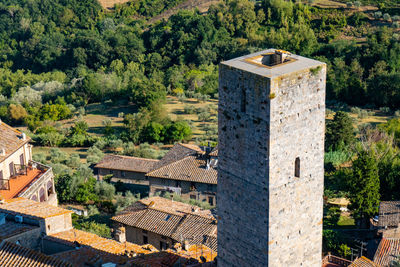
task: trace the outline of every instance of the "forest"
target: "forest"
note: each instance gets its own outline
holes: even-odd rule
[[[352,241],[333,230],[345,219],[352,220],[350,227],[367,227],[368,219],[376,215],[380,200],[399,200],[400,174],[400,0],[337,1],[339,8],[323,8],[317,4],[321,1],[247,0],[225,0],[211,6],[206,14],[196,10],[181,10],[166,20],[150,22],[152,18],[185,1],[181,0],[136,0],[116,6],[111,10],[104,10],[96,0],[3,0],[0,4],[0,119],[13,126],[23,128],[38,147],[52,147],[48,154],[37,153],[34,159],[50,164],[56,174],[57,191],[61,202],[90,205],[90,212],[96,220],[74,220],[77,226],[108,236],[107,220],[98,213],[114,214],[140,197],[124,191],[122,185],[96,181],[89,166],[101,160],[105,153],[116,153],[159,159],[165,152],[163,145],[184,141],[204,143],[217,141],[215,104],[194,108],[187,99],[196,99],[200,104],[218,100],[218,62],[267,48],[278,48],[325,62],[328,67],[325,171],[325,198],[347,197],[351,202],[351,216],[343,216],[337,209],[326,207],[324,226],[324,249],[348,258]],[[90,133],[88,122],[83,119],[91,105],[102,105],[98,113],[110,107],[124,105],[124,111],[117,114],[124,126],[116,128],[111,120],[103,120],[100,134]],[[193,140],[193,123],[180,117],[172,118],[163,104],[172,96],[185,104],[182,114],[197,114],[200,122],[209,122],[203,137]],[[88,148],[87,156],[84,160],[77,154],[67,154],[62,148]],[[380,116],[384,121],[368,121],[374,115]]]

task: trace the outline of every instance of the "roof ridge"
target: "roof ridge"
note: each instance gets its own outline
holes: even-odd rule
[[[147,173],[146,174],[145,176],[149,176],[149,174],[159,170],[165,167],[178,163],[186,159],[191,157],[195,158],[195,156],[191,155],[187,155],[183,157],[183,158],[176,161],[174,161],[168,164],[162,166]]]
[[[3,125],[7,127],[13,131],[19,134],[22,134],[22,132],[9,125],[2,121],[1,120],[0,125]]]

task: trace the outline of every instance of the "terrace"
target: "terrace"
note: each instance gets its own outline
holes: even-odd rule
[[[37,189],[37,185],[41,184],[47,179],[48,175],[52,175],[51,167],[32,161],[29,161],[27,166],[22,165],[14,164],[15,174],[8,179],[0,179],[0,195],[6,200],[21,196],[28,197],[31,193]],[[39,197],[41,202],[45,201],[44,194]],[[47,190],[53,191],[52,185],[51,188],[47,188]],[[49,192],[48,191],[49,195],[53,192]]]

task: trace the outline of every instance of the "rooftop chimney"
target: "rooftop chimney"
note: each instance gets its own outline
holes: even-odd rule
[[[26,140],[26,134],[24,133],[22,133],[22,140]]]
[[[263,65],[270,66],[270,67],[284,63],[288,61],[291,54],[291,53],[286,51],[280,50],[276,50],[274,51],[276,52],[272,53],[263,54],[262,57],[261,61]]]
[[[1,148],[0,151],[0,156],[5,156],[6,154],[5,148]]]

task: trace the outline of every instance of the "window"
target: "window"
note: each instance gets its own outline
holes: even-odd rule
[[[295,177],[299,178],[300,176],[300,159],[298,156],[295,161]]]
[[[190,195],[190,199],[197,200],[197,199],[196,195]]]
[[[25,165],[24,156],[22,153],[20,156],[20,163],[21,165]]]
[[[246,112],[246,92],[244,88],[242,88],[241,95],[242,93],[241,98],[241,108],[240,106],[241,112]]]
[[[160,250],[164,250],[168,249],[168,243],[161,241],[160,242]]]
[[[176,187],[179,187],[180,189],[181,185],[181,181],[176,181]]]
[[[209,195],[208,199],[208,203],[212,206],[214,206],[214,197],[210,197]]]
[[[14,167],[14,163],[12,161],[9,165],[10,177],[15,175]]]
[[[148,244],[148,237],[145,235],[143,235],[143,244]]]
[[[126,175],[125,171],[121,171],[121,176],[123,177],[127,176]]]
[[[142,230],[143,234],[147,234],[149,232],[146,230]]]
[[[191,182],[190,189],[191,191],[195,191],[196,189],[196,184],[193,182]]]
[[[4,171],[0,170],[0,180],[4,179],[3,178],[3,172]]]

